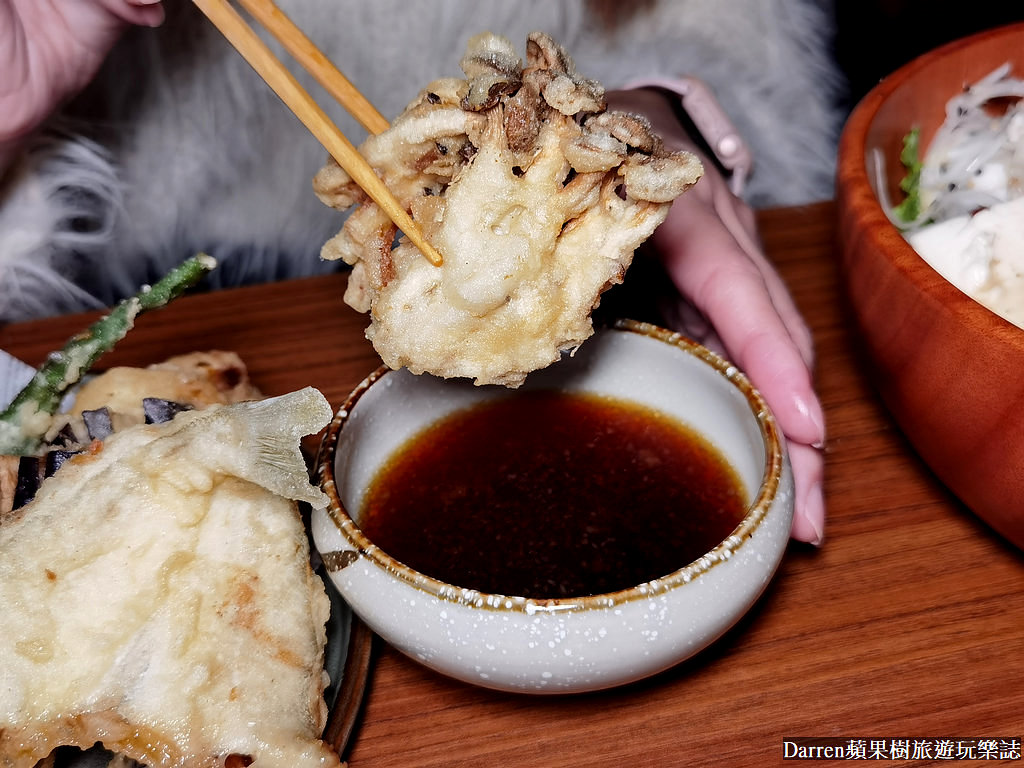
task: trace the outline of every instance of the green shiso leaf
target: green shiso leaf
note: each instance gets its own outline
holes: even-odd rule
[[[893,208],[894,215],[900,220],[909,224],[916,221],[922,213],[922,207],[920,191],[920,182],[922,163],[920,156],[920,127],[915,127],[904,137],[900,160],[905,169],[906,173],[900,183],[900,188],[905,194],[904,200]]]

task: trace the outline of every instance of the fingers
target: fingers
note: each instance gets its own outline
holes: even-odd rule
[[[813,367],[814,354],[812,337],[780,276],[764,256],[757,233],[756,220],[752,210],[733,196],[722,183],[715,189],[713,202],[714,210],[724,227],[759,271],[776,311],[801,354],[808,368]]]
[[[140,0],[0,0],[0,69],[3,73],[0,85],[0,171],[10,164],[21,150],[24,142],[63,101],[83,88],[93,76],[128,24],[159,25],[165,16],[162,4]]]
[[[93,39],[111,44],[127,25],[155,27],[163,23],[165,16],[165,10],[161,0],[65,0],[61,13],[73,24],[82,25],[79,29]]]
[[[824,461],[821,451],[806,445],[789,442],[788,448],[794,475],[795,489],[795,512],[791,532],[792,538],[819,546],[824,542],[825,510],[823,487]]]
[[[161,0],[104,0],[110,11],[119,18],[127,23],[141,26],[156,27],[163,23],[165,16],[165,10]]]
[[[703,179],[710,182],[701,194],[677,200],[664,224],[656,232],[653,240],[675,285],[711,323],[727,357],[743,369],[770,406],[786,438],[794,475],[796,498],[792,537],[819,546],[824,538],[825,511],[822,484],[824,464],[821,452],[825,436],[824,417],[812,380],[813,340],[783,281],[764,256],[758,244],[753,216],[741,202],[718,196],[713,179]]]
[[[59,42],[63,36],[70,45],[52,47],[62,52],[69,64],[87,69],[88,73],[73,79],[88,79],[128,25],[157,26],[164,20],[164,7],[159,3],[141,4],[141,0],[62,0],[61,4],[52,8],[49,15],[43,14],[43,6],[22,9],[22,17],[28,34],[38,38],[47,37],[52,41]],[[15,0],[24,4],[30,0]]]
[[[774,303],[775,294],[786,291],[781,283],[773,290],[764,274],[739,245],[712,210],[703,205],[679,206],[680,199],[662,227],[655,233],[656,244],[669,273],[684,296],[688,297],[711,321],[729,357],[744,370],[768,401],[788,439],[810,445],[821,445],[824,438],[824,419],[812,383],[809,365],[810,336],[795,310],[786,320]]]

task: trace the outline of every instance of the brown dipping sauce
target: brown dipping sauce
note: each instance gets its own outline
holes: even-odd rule
[[[701,435],[667,416],[639,405],[595,395],[534,391],[486,403],[450,415],[409,441],[376,475],[365,497],[361,528],[384,552],[417,571],[454,585],[486,592],[542,599],[599,594],[628,588],[673,572],[703,555],[723,540],[746,515],[746,495],[733,468]]]

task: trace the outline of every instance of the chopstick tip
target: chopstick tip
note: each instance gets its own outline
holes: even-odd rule
[[[443,258],[439,251],[431,244],[424,239],[420,244],[417,244],[417,246],[426,259],[435,267],[439,267],[443,265]]]

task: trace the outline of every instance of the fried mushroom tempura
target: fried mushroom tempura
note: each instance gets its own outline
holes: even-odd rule
[[[470,377],[478,384],[520,385],[530,371],[545,367],[594,333],[590,315],[606,289],[622,281],[634,251],[665,218],[672,201],[700,179],[701,164],[691,153],[667,151],[644,117],[607,110],[602,86],[577,74],[569,54],[547,35],[537,32],[528,37],[525,66],[508,40],[486,32],[471,39],[461,65],[467,78],[437,80],[424,89],[385,132],[365,140],[360,150],[444,258],[443,266],[435,267],[403,236],[395,247],[396,227],[332,159],[315,177],[314,189],[323,202],[342,211],[357,205],[338,234],[323,246],[324,259],[342,259],[353,267],[344,300],[357,310],[371,314],[367,335],[387,366],[446,377]]]

